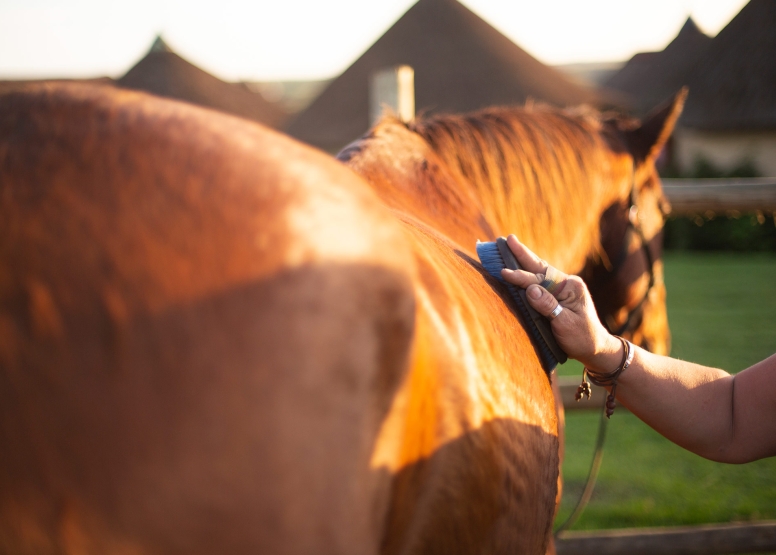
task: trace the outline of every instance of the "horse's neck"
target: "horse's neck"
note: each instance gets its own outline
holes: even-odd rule
[[[602,152],[596,161],[583,167],[575,156],[554,167],[538,168],[525,161],[517,161],[512,164],[521,171],[510,171],[506,180],[462,180],[477,198],[485,218],[496,235],[516,234],[521,240],[551,264],[575,273],[581,271],[587,259],[600,250],[599,223],[601,214],[620,196],[622,179],[615,176],[611,165]]]
[[[563,184],[529,182],[511,183],[509,193],[499,198],[484,196],[480,200],[487,218],[497,235],[515,234],[527,245],[553,265],[575,273],[582,269],[587,258],[597,250],[599,242],[599,218],[604,209],[604,200],[598,191],[593,188],[582,193],[562,195]],[[536,190],[548,191],[552,189],[556,190],[550,195],[535,195]]]
[[[521,159],[519,153],[510,153],[509,168],[502,177],[471,179],[457,162],[462,158],[475,159],[470,153],[448,151],[444,153],[437,152],[422,138],[402,125],[389,121],[375,128],[369,137],[357,143],[352,152],[343,151],[343,160],[369,182],[375,191],[390,208],[410,215],[456,242],[466,251],[472,251],[476,240],[491,240],[498,236],[513,233],[552,264],[571,272],[581,272],[587,258],[599,250],[599,218],[619,193],[608,153],[600,149],[586,158],[566,144],[558,148],[521,145],[525,148],[534,148],[533,159],[544,163]]]

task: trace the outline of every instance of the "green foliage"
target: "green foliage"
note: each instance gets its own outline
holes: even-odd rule
[[[590,504],[574,529],[589,529],[692,524],[776,518],[776,457],[744,465],[728,465],[707,461],[670,443],[620,407],[611,420],[599,482]],[[690,253],[669,253],[665,260],[669,318],[673,336],[673,356],[737,372],[772,354],[776,346],[776,256],[760,254]],[[563,521],[572,509],[584,485],[592,456],[599,415],[591,412],[569,412],[567,417],[564,495],[558,522]],[[571,369],[568,363],[560,371],[565,374]]]
[[[668,165],[660,170],[661,177],[666,178],[693,178],[697,179],[708,178],[740,178],[759,177],[761,176],[754,162],[748,159],[742,159],[734,166],[726,170],[715,165],[704,157],[697,157],[692,168],[689,172],[682,172],[673,164]]]
[[[695,160],[694,168],[687,177],[700,178],[736,178],[759,177],[760,175],[753,161],[746,159],[740,161],[737,165],[726,171],[717,167],[706,159],[701,157]]]
[[[664,248],[668,251],[672,250],[776,252],[776,217],[767,217],[763,214],[749,214],[737,217],[714,216],[706,217],[701,216],[668,218],[664,230]]]
[[[664,232],[664,249],[669,250],[696,250],[705,251],[714,250],[731,251],[776,252],[776,217],[759,214],[708,214],[689,217],[672,217],[667,220]],[[738,178],[759,177],[759,172],[751,160],[742,160],[735,166],[727,170],[720,169],[704,158],[697,158],[692,171],[686,174],[680,174],[675,167],[669,167],[660,173],[663,177],[684,178]]]

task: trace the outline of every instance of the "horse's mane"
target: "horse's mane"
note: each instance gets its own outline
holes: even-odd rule
[[[453,172],[472,187],[482,203],[486,218],[498,233],[517,233],[541,252],[556,253],[567,262],[581,263],[579,259],[558,254],[558,244],[568,245],[571,240],[577,252],[583,251],[587,254],[598,247],[598,218],[614,193],[603,189],[613,178],[612,136],[605,129],[602,116],[591,109],[560,110],[544,106],[528,106],[524,108],[491,108],[465,115],[440,115],[416,120],[408,125],[409,129],[420,135]]]

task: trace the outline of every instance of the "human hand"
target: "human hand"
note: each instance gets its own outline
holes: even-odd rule
[[[592,299],[584,282],[578,276],[570,276],[558,271],[555,288],[552,294],[539,284],[544,280],[549,265],[538,257],[517,239],[515,235],[508,235],[507,243],[523,270],[502,269],[503,279],[526,290],[528,301],[535,310],[548,318],[559,304],[564,309],[551,322],[552,331],[559,345],[571,357],[580,361],[592,370],[608,372],[617,366],[622,348],[621,342],[607,332],[598,318]]]

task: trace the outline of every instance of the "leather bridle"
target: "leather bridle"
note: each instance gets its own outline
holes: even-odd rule
[[[628,257],[630,241],[629,234],[634,232],[639,239],[641,250],[645,256],[649,278],[647,290],[634,308],[630,309],[624,322],[614,330],[610,315],[604,323],[608,331],[615,335],[621,335],[627,332],[632,332],[640,323],[643,316],[643,309],[655,284],[655,276],[654,267],[655,261],[649,246],[649,242],[646,238],[639,217],[638,196],[635,179],[635,170],[634,170],[629,198],[628,219],[622,250],[616,262],[608,271],[613,276],[621,269]]]

